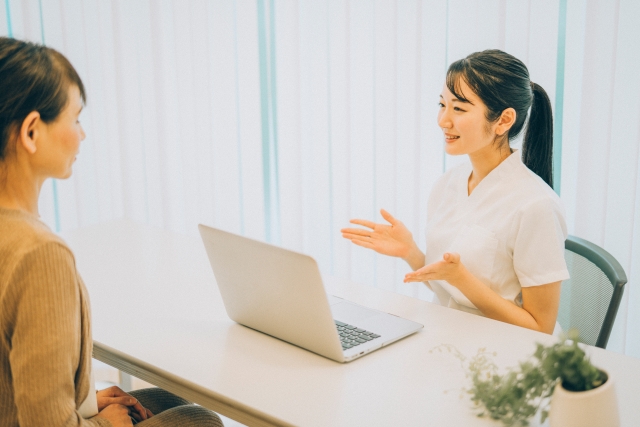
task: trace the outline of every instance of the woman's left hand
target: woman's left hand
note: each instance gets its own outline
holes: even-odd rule
[[[126,406],[130,409],[130,416],[137,420],[139,422],[148,419],[154,415],[147,409],[142,406],[139,401],[129,394],[125,392],[115,385],[106,389],[101,390],[96,393],[97,402],[99,411],[101,411],[108,406],[112,404],[118,404]]]
[[[444,280],[455,286],[463,279],[467,271],[463,264],[460,261],[460,255],[457,253],[445,253],[443,256],[443,260],[427,265],[413,272],[406,274],[404,281],[405,283],[414,282],[423,282],[431,280]]]

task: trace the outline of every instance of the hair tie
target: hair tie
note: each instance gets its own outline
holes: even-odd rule
[[[534,85],[536,84],[532,81],[530,81],[530,85],[532,92],[534,89]]]

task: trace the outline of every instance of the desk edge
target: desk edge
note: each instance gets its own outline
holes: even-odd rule
[[[93,354],[94,358],[127,373],[221,414],[249,426],[265,427],[280,426],[294,426],[291,424],[255,409],[235,400],[226,397],[199,385],[183,379],[169,372],[94,340]]]

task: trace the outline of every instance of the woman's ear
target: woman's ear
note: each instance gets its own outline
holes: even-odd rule
[[[516,112],[514,108],[506,108],[502,113],[500,117],[497,122],[497,125],[495,131],[498,136],[502,136],[509,131],[515,122],[516,118]]]
[[[28,153],[33,154],[37,151],[37,141],[40,136],[40,127],[43,123],[40,117],[40,113],[36,111],[33,111],[25,118],[21,125],[18,137],[18,145],[21,145]]]

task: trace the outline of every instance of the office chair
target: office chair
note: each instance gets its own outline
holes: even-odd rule
[[[558,322],[565,332],[573,328],[577,329],[579,333],[579,341],[602,348],[606,347],[622,297],[627,278],[623,269],[617,260],[605,250],[590,242],[574,236],[569,236],[565,243],[565,257],[571,278],[562,283],[560,306],[558,317]]]

